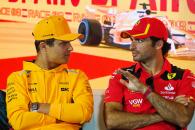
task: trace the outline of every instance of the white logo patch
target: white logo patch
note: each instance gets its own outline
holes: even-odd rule
[[[140,107],[141,103],[142,105],[143,99],[131,99],[133,100],[129,100],[129,103],[134,107]]]
[[[166,86],[165,87],[164,89],[168,91],[170,91],[174,90],[174,88],[170,83]]]

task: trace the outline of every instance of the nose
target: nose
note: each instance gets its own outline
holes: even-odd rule
[[[67,50],[69,51],[73,51],[73,48],[71,44],[69,42]]]

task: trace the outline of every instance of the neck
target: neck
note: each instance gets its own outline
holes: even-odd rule
[[[38,54],[36,60],[35,59],[35,64],[39,66],[41,68],[46,70],[50,70],[55,68],[60,65],[57,64],[51,63],[48,61],[48,60],[47,56],[46,56],[42,54]]]
[[[141,62],[142,66],[145,68],[148,73],[154,76],[155,75],[159,73],[162,69],[164,63],[164,59],[163,56],[159,56],[159,57],[149,60],[146,62]]]

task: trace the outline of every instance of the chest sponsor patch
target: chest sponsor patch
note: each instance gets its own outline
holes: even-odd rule
[[[172,100],[174,99],[174,96],[163,96],[165,99]]]
[[[174,88],[171,84],[170,82],[168,85],[164,87],[165,90],[170,91],[174,90]]]
[[[61,91],[69,91],[69,88],[61,88]]]
[[[140,107],[143,102],[143,99],[141,98],[137,98],[139,99],[135,99],[129,100],[130,105],[133,107]]]
[[[64,91],[69,92],[69,82],[65,81],[60,81],[62,82],[59,82],[60,91],[66,92]]]
[[[160,94],[164,95],[165,94],[173,95],[177,93],[174,91],[175,89],[170,82],[168,85],[164,87],[164,91],[160,91]]]
[[[32,93],[37,92],[37,88],[35,87],[30,87],[29,89],[28,87],[28,91]]]
[[[28,86],[28,90],[30,93],[34,93],[37,92],[37,87],[38,83],[36,82],[29,82],[28,84],[29,88]]]

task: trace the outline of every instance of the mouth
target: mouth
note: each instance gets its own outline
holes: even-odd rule
[[[132,56],[134,57],[138,55],[138,53],[136,52],[132,52]]]

